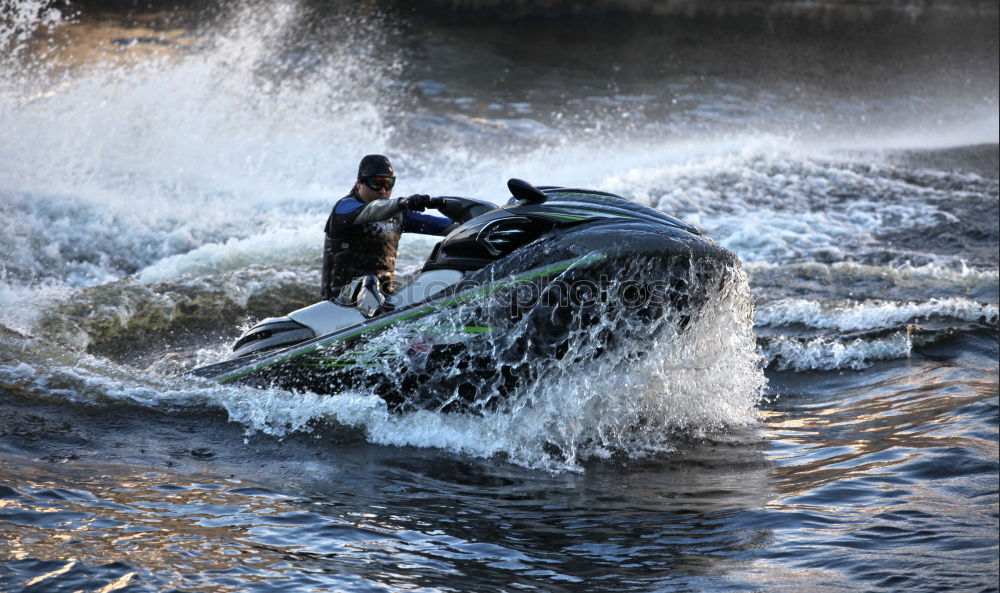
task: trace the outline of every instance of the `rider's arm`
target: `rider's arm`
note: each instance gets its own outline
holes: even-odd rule
[[[386,220],[398,214],[402,209],[400,203],[400,199],[378,199],[362,206],[356,214],[351,224],[363,224],[369,222]],[[354,201],[359,205],[361,205],[361,201]]]
[[[344,218],[340,219],[348,225],[353,225],[376,221],[387,220],[403,212],[403,231],[434,235],[445,235],[457,225],[449,218],[429,215],[410,210],[404,210],[402,206],[404,198],[390,199],[380,199],[364,204],[355,198],[349,197],[340,201],[335,208],[335,214]]]

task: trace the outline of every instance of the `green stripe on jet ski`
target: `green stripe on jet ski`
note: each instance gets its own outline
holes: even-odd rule
[[[605,211],[574,208],[568,211],[585,216],[578,216],[567,214],[549,212],[545,212],[542,216],[567,219],[576,221],[589,220],[594,218],[605,217],[630,218],[636,219],[636,217],[624,214],[609,212]]]
[[[602,199],[612,201],[624,201],[624,199],[620,197],[614,197],[597,193],[567,192],[561,192],[557,191],[551,193],[551,197],[570,198]]]
[[[511,285],[530,280],[542,276],[563,271],[578,265],[583,265],[606,259],[606,255],[598,255],[557,266],[515,278],[508,281],[501,281],[493,285],[438,303],[387,320],[381,323],[340,336],[319,342],[308,348],[298,351],[291,352],[278,358],[258,364],[249,368],[218,379],[219,383],[225,383],[271,366],[309,354],[332,343],[347,340],[394,324],[398,322],[425,315],[439,308],[468,300],[474,297],[491,293]]]
[[[577,221],[588,220],[594,217],[586,217],[574,216],[562,214],[551,213],[547,213],[543,216],[551,217],[567,219]]]
[[[625,214],[611,212],[605,211],[594,210],[580,209],[573,209],[572,211],[580,214],[585,213],[598,215],[603,216],[607,216],[623,218],[628,218],[637,219],[637,217]]]
[[[343,362],[326,362],[320,361],[318,362],[302,363],[298,365],[303,367],[324,368],[351,368],[372,366],[371,364],[365,363],[360,363],[355,361]]]

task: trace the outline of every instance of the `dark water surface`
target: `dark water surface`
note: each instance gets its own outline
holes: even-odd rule
[[[998,591],[998,385],[1000,350],[998,311],[998,19],[995,5],[867,12],[853,5],[821,12],[794,2],[741,12],[728,3],[692,15],[602,14],[493,20],[490,2],[439,13],[390,5],[238,4],[129,13],[117,3],[55,4],[20,2],[0,7],[0,360],[0,589],[6,593],[100,591]],[[523,386],[533,405],[479,416],[426,412],[388,414],[373,393],[347,393],[337,397],[220,386],[177,373],[224,357],[239,328],[315,301],[323,220],[352,181],[360,155],[389,153],[400,175],[397,196],[420,192],[504,201],[508,177],[607,190],[680,216],[741,257],[748,279],[743,302],[721,306],[676,342],[656,344],[642,365],[586,368],[546,385]],[[434,244],[430,238],[405,237],[398,266],[414,272]],[[755,309],[752,334],[732,321],[749,305]]]

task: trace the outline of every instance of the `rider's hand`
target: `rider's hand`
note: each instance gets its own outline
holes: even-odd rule
[[[400,205],[403,209],[408,210],[423,211],[430,206],[434,199],[428,195],[418,194],[413,195],[400,199]]]

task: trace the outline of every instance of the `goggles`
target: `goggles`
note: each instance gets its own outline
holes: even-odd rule
[[[383,189],[391,191],[393,189],[396,179],[395,177],[374,177],[372,178],[367,178],[362,180],[363,184],[373,190],[379,191]]]

